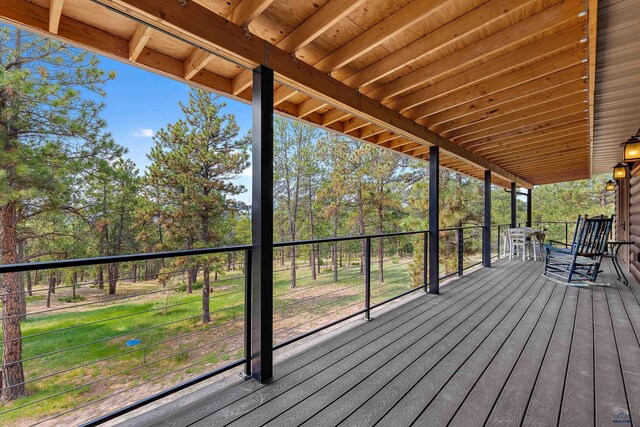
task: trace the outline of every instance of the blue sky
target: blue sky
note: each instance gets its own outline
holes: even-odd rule
[[[117,77],[106,85],[107,96],[103,99],[106,105],[103,115],[116,142],[129,150],[126,156],[135,162],[142,173],[149,163],[147,156],[153,144],[152,135],[161,128],[183,117],[178,102],[188,100],[189,86],[185,84],[151,72],[101,56],[101,68],[116,71]],[[227,105],[226,113],[234,114],[243,134],[251,128],[251,109],[249,105],[225,98]],[[237,181],[249,190],[236,198],[250,204],[250,189],[251,183],[250,170],[248,170]]]

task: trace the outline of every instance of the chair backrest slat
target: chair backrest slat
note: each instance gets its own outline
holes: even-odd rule
[[[608,218],[600,217],[598,218],[586,218],[583,220],[574,245],[574,252],[575,256],[600,256],[605,253],[612,224],[613,218]]]

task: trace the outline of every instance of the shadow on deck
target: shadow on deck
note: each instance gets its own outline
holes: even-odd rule
[[[616,279],[609,261],[599,279],[611,285],[580,288],[556,284],[541,276],[542,262],[499,261],[494,268],[478,270],[444,288],[440,296],[422,295],[365,323],[332,337],[275,366],[274,381],[264,386],[251,380],[237,383],[214,393],[193,393],[127,421],[120,425],[207,426],[337,426],[428,426],[532,425],[539,426],[640,425],[640,285],[633,279],[627,287]]]

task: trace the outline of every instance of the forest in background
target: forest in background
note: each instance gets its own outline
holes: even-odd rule
[[[250,129],[241,129],[219,96],[193,88],[181,107],[182,115],[154,134],[149,167],[141,171],[109,132],[109,125],[101,117],[105,83],[118,76],[102,68],[98,57],[55,41],[4,26],[0,28],[0,143],[3,149],[0,159],[0,241],[3,264],[219,246],[249,243],[251,233],[249,208],[235,197],[246,191],[235,179],[250,165]],[[311,240],[325,237],[352,236],[428,229],[428,184],[427,163],[278,116],[274,124],[275,159],[274,218],[275,241]],[[0,380],[2,400],[9,401],[28,395],[22,364],[21,324],[27,316],[27,301],[38,288],[46,288],[44,304],[48,308],[57,288],[70,288],[67,304],[82,303],[84,296],[75,293],[77,284],[93,280],[97,289],[107,295],[119,295],[119,283],[153,280],[164,286],[176,271],[184,274],[184,293],[190,294],[199,289],[202,304],[200,322],[210,323],[210,285],[226,272],[241,270],[242,260],[235,253],[194,258],[82,268],[72,270],[0,276],[2,299],[3,362]],[[597,176],[591,179],[536,187],[533,193],[533,221],[537,222],[573,220],[577,214],[612,214],[614,194],[603,191],[608,176]],[[440,171],[440,224],[442,228],[483,224],[482,182],[447,170]],[[320,245],[282,248],[275,254],[277,263],[288,270],[288,288],[297,288],[300,265],[305,265],[313,281],[324,267],[332,271],[336,280],[344,258],[350,258],[346,265],[363,267],[363,245],[359,242],[344,249],[334,245],[321,252]],[[419,264],[419,251],[403,251],[402,244],[385,243],[380,239],[374,246],[380,283],[384,281],[384,259],[393,256],[415,257],[414,264]],[[499,187],[492,188],[492,220],[496,225],[509,223],[510,195]],[[518,199],[518,220],[524,222],[525,204]]]

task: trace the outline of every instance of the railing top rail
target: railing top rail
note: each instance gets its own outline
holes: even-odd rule
[[[230,246],[210,248],[204,248],[181,250],[131,254],[74,259],[11,264],[0,265],[0,274],[18,272],[66,268],[106,264],[111,263],[130,262],[157,259],[189,256],[208,255],[210,254],[243,251],[252,249],[251,245],[239,245],[235,246]]]
[[[0,265],[0,274],[31,271],[68,268],[116,263],[141,261],[157,259],[204,255],[251,250],[252,245],[236,245],[217,247],[142,253],[61,260],[10,264]],[[387,233],[358,236],[348,236],[309,240],[278,242],[273,244],[274,248],[324,243],[332,243],[344,241],[352,241],[365,239],[404,236],[428,233],[430,230],[420,230],[418,231],[411,231]],[[472,226],[444,228],[439,231],[450,231],[472,229],[482,229],[483,225],[470,225]]]

